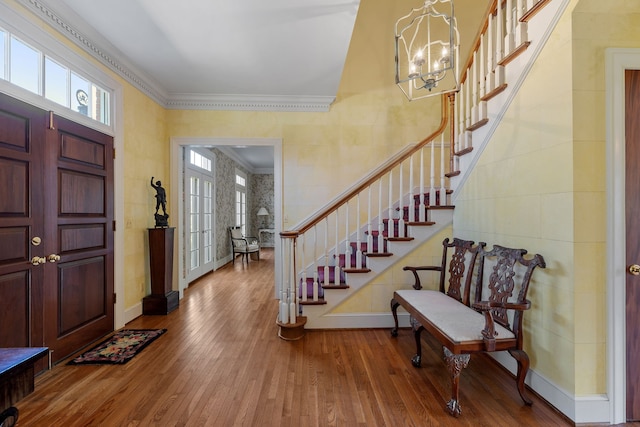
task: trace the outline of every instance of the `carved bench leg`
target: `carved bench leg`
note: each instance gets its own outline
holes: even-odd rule
[[[525,387],[525,380],[530,364],[528,356],[523,350],[508,350],[511,355],[517,362],[518,367],[517,370],[517,375],[516,379],[517,383],[517,387],[520,395],[525,404],[531,406],[533,402],[526,394]]]
[[[461,414],[461,408],[459,404],[459,375],[463,368],[467,367],[470,359],[470,354],[453,354],[450,350],[445,347],[443,347],[445,362],[449,371],[452,383],[452,395],[451,399],[447,404],[447,410],[452,416],[457,417]]]
[[[416,353],[411,360],[414,367],[421,367],[421,332],[425,329],[412,315],[410,318],[410,322],[414,335],[416,346]]]
[[[398,336],[398,328],[399,326],[397,314],[397,309],[399,305],[399,304],[393,297],[390,302],[390,305],[395,325],[393,329],[391,330],[391,334],[394,338]]]

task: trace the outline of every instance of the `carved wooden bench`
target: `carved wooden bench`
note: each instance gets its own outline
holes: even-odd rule
[[[461,412],[459,401],[459,374],[468,364],[471,353],[483,352],[508,351],[518,363],[516,380],[518,391],[524,403],[531,406],[532,402],[525,394],[525,378],[529,368],[529,357],[523,349],[522,319],[524,311],[530,308],[531,304],[526,298],[532,274],[536,267],[545,268],[545,260],[538,254],[525,260],[526,250],[508,248],[496,245],[490,250],[485,250],[485,242],[474,246],[473,242],[454,238],[451,243],[448,238],[443,241],[442,266],[407,267],[403,268],[413,273],[416,281],[413,290],[397,290],[391,301],[391,309],[396,323],[391,335],[398,336],[397,308],[401,305],[410,315],[410,321],[418,350],[412,360],[414,366],[419,367],[421,362],[421,331],[426,330],[443,345],[444,357],[452,382],[452,396],[446,406],[449,413],[457,417]],[[418,271],[435,271],[440,273],[439,291],[422,290]],[[448,285],[445,290],[445,281],[448,276]]]

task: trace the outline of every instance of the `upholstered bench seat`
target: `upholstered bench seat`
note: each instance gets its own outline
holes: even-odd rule
[[[426,317],[432,325],[454,342],[483,341],[482,331],[485,325],[485,319],[482,314],[438,291],[422,290],[397,290],[396,295],[404,300],[411,301],[412,308]],[[496,323],[495,330],[496,340],[505,339],[512,339],[516,336],[509,330]]]

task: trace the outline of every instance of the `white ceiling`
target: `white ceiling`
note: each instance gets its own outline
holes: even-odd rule
[[[44,0],[43,4],[111,57],[123,62],[164,96],[169,108],[191,102],[224,100],[228,103],[248,103],[265,102],[271,105],[322,104],[328,107],[336,95],[360,0],[58,0]]]

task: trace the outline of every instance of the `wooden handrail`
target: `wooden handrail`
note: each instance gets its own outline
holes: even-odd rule
[[[445,131],[449,116],[448,99],[456,94],[451,93],[442,94],[441,103],[441,114],[442,118],[439,126],[433,133],[415,145],[403,150],[388,161],[380,166],[367,177],[362,180],[362,182],[340,197],[319,211],[312,217],[300,225],[297,230],[282,231],[279,235],[283,238],[294,238],[310,229],[330,214],[346,203],[374,182],[386,174],[409,157],[426,145],[431,142],[439,135]]]

